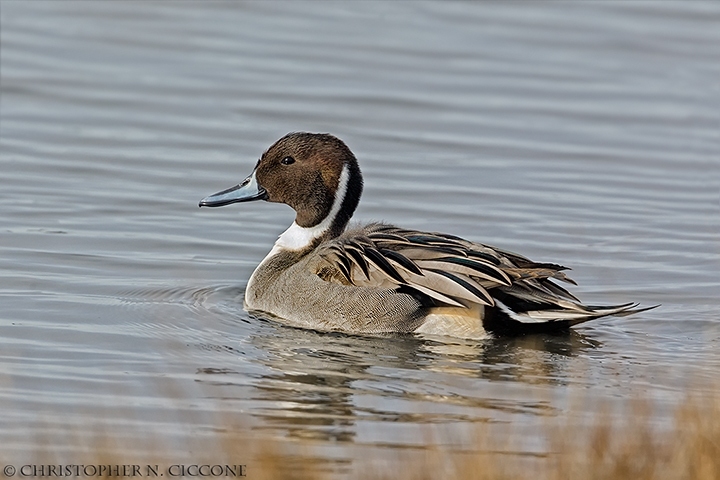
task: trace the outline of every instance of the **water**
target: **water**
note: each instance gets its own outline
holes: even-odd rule
[[[477,422],[504,422],[518,427],[569,414],[567,398],[579,391],[609,401],[641,395],[671,409],[691,389],[714,388],[720,363],[719,235],[720,7],[713,2],[561,3],[436,3],[3,1],[0,5],[2,87],[0,137],[0,442],[10,458],[50,451],[62,460],[86,447],[96,428],[131,441],[150,434],[173,446],[223,430],[226,420],[244,424],[248,434],[316,441],[325,460],[352,464],[358,448],[423,447],[428,424],[460,432]],[[661,308],[627,318],[598,320],[564,336],[478,342],[433,342],[412,337],[366,338],[297,330],[246,315],[240,302],[250,273],[294,216],[288,207],[265,203],[199,210],[197,200],[245,178],[266,146],[289,131],[329,131],[345,140],[359,158],[367,186],[355,219],[382,220],[413,228],[442,231],[572,267],[576,294],[589,303],[663,304]],[[527,448],[542,450],[542,441],[530,437]],[[144,452],[124,446],[132,461]]]

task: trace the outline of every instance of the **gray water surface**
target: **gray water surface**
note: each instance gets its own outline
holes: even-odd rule
[[[506,422],[519,427],[568,413],[567,396],[580,390],[610,401],[639,395],[671,408],[692,389],[715,388],[720,366],[720,175],[720,4],[713,2],[539,2],[518,4],[450,2],[197,2],[1,1],[0,199],[0,444],[13,457],[51,451],[62,457],[83,450],[97,425],[121,439],[153,434],[173,445],[223,429],[220,419],[242,420],[251,435],[316,440],[327,458],[353,462],[353,446],[423,446],[427,425],[461,429],[478,422]],[[241,299],[250,273],[294,217],[287,206],[263,203],[199,210],[198,199],[243,180],[265,148],[288,131],[328,131],[345,140],[358,158],[367,184],[355,220],[385,220],[411,228],[446,232],[573,268],[574,292],[589,304],[636,302],[663,307],[631,317],[594,321],[566,336],[487,341],[432,341],[408,336],[368,338],[299,330],[247,315]]]

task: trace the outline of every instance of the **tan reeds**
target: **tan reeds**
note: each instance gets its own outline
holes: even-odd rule
[[[261,480],[295,480],[331,478],[421,480],[428,479],[615,479],[619,480],[680,479],[708,480],[720,478],[720,401],[717,395],[690,396],[678,406],[671,417],[656,415],[655,408],[650,401],[627,400],[619,409],[583,407],[581,412],[571,406],[566,415],[551,417],[534,427],[533,438],[547,440],[543,451],[526,451],[526,440],[517,425],[480,423],[475,426],[471,438],[459,447],[457,442],[443,442],[454,433],[450,427],[430,429],[425,447],[411,448],[382,448],[378,446],[347,443],[331,447],[343,451],[344,460],[330,460],[324,443],[262,436],[232,420],[224,419],[213,437],[201,439],[178,450],[175,444],[170,452],[160,436],[151,442],[154,451],[148,453],[162,469],[173,463],[245,464],[246,478]],[[82,458],[60,458],[55,453],[45,457],[41,451],[34,455],[35,463],[90,463],[111,465],[131,462],[121,443],[109,438],[100,438],[86,448]],[[12,461],[3,457],[4,466]]]

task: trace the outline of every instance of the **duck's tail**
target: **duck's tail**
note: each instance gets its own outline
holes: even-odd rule
[[[593,306],[585,305],[571,301],[559,300],[553,304],[529,302],[525,299],[519,299],[512,295],[500,294],[495,296],[496,306],[488,310],[484,323],[485,329],[497,335],[521,335],[535,333],[547,333],[558,332],[587,321],[608,316],[625,316],[650,310],[660,306],[641,307],[636,303],[628,303],[619,305],[599,306]]]

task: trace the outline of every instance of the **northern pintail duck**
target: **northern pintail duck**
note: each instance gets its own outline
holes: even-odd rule
[[[250,175],[242,183],[200,200],[200,206],[216,207],[239,202],[262,200],[287,204],[295,210],[296,218],[252,274],[245,292],[245,309],[260,315],[266,313],[290,325],[318,330],[365,334],[416,332],[470,338],[552,331],[608,315],[625,315],[645,310],[632,303],[609,306],[587,306],[554,281],[575,283],[562,272],[567,268],[551,263],[537,263],[517,254],[450,235],[410,230],[382,223],[347,227],[359,201],[364,183],[355,156],[341,140],[328,134],[291,133],[277,141],[263,154]]]

